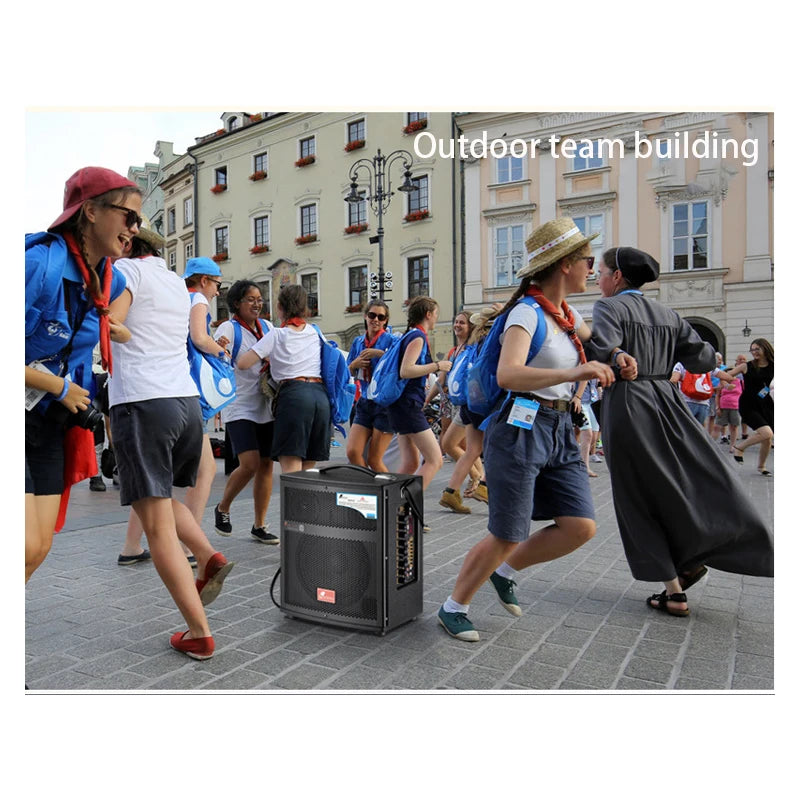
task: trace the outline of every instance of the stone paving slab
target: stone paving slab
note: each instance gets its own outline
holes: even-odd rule
[[[534,566],[518,577],[518,593],[524,614],[518,619],[506,613],[487,584],[475,596],[469,615],[482,635],[474,645],[449,638],[438,624],[435,612],[451,590],[466,551],[486,534],[487,506],[473,501],[471,515],[456,515],[437,506],[453,466],[447,462],[425,494],[426,520],[432,529],[424,538],[423,614],[384,636],[287,618],[272,601],[269,588],[280,565],[280,549],[251,541],[252,496],[248,488],[232,505],[233,536],[225,539],[213,533],[213,509],[226,483],[221,460],[203,521],[211,542],[236,564],[220,596],[207,610],[218,649],[213,659],[194,663],[168,647],[168,637],[184,624],[150,562],[122,568],[115,563],[125,534],[129,510],[119,507],[119,492],[90,493],[87,481],[73,488],[66,528],[55,537],[52,551],[26,589],[26,681],[34,690],[63,692],[80,691],[344,691],[524,692],[529,691],[773,691],[774,685],[773,581],[712,571],[690,591],[691,616],[685,620],[658,614],[645,607],[645,597],[661,588],[632,579],[619,540],[606,465],[592,464],[600,477],[591,480],[599,531],[590,543],[556,562]],[[742,475],[746,492],[772,517],[774,480],[758,475],[748,449]],[[279,529],[279,479],[276,475],[268,520],[274,531]],[[332,462],[344,462],[344,448],[334,448]]]

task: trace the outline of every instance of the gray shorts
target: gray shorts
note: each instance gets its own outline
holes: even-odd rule
[[[518,542],[526,540],[530,534],[530,520],[547,520],[565,516],[594,519],[594,510],[586,466],[581,458],[575,438],[570,414],[557,412],[549,408],[540,407],[530,431],[507,424],[508,413],[512,404],[509,400],[487,428],[484,441],[484,463],[490,499],[488,529],[495,537],[507,541]]]
[[[716,420],[716,424],[721,427],[725,425],[737,426],[741,425],[741,417],[738,409],[730,408],[721,408],[717,410]]]
[[[129,505],[138,500],[150,497],[172,497],[172,486],[183,487],[194,486],[202,450],[203,422],[199,401],[196,397],[160,398],[118,405],[111,408],[110,417],[112,440],[118,468],[121,505]]]

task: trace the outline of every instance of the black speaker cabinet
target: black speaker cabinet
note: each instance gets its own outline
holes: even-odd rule
[[[420,476],[374,473],[368,469],[346,465],[280,475],[281,539],[281,608],[288,616],[330,625],[369,631],[382,634],[418,616],[422,610],[422,529],[423,495]]]

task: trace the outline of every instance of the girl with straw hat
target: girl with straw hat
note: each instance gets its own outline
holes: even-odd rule
[[[538,227],[527,240],[528,262],[519,272],[520,284],[495,324],[504,324],[496,381],[508,393],[485,431],[484,460],[490,497],[488,535],[467,553],[452,594],[439,610],[438,619],[450,636],[466,641],[479,641],[479,634],[467,616],[470,601],[485,581],[490,580],[505,610],[518,617],[522,612],[514,592],[516,571],[566,555],[591,539],[595,532],[594,512],[586,468],[575,441],[569,410],[573,384],[594,378],[604,387],[615,380],[609,365],[586,360],[582,344],[591,333],[579,314],[564,300],[570,294],[584,292],[593,264],[589,242],[570,218],[560,218]],[[538,309],[520,301],[524,295],[532,295],[544,313],[541,321],[548,326],[541,349],[528,361],[532,338],[540,319]],[[531,535],[530,520],[554,520]]]

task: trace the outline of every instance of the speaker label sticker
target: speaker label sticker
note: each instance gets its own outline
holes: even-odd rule
[[[367,495],[352,493],[337,492],[336,505],[351,508],[355,510],[367,519],[377,519],[377,495]]]
[[[334,590],[328,589],[317,588],[317,601],[324,602],[334,604],[336,603],[336,593]]]

